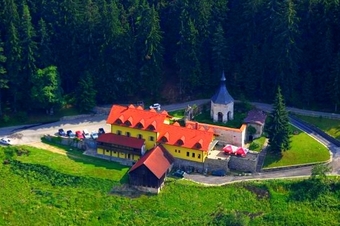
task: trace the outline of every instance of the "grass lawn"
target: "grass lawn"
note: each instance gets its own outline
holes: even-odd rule
[[[320,117],[313,117],[309,116],[295,115],[299,118],[317,127],[325,132],[331,136],[335,138],[340,140],[340,120],[326,118]]]
[[[173,111],[169,112],[169,115],[174,116],[172,117],[183,118],[184,116],[185,110],[184,109],[182,110]]]
[[[84,155],[77,151],[71,152],[67,151],[67,156],[57,154],[47,151],[27,146],[23,146],[23,148],[30,151],[30,155],[28,156],[23,155],[19,157],[19,160],[25,163],[38,164],[47,166],[52,169],[56,170],[60,172],[69,174],[77,176],[84,176],[100,178],[105,179],[109,179],[115,181],[120,181],[128,171],[129,167],[120,165],[120,164],[109,161],[96,158]]]
[[[264,168],[276,167],[294,165],[308,163],[319,162],[328,160],[330,157],[329,150],[324,146],[315,140],[307,134],[301,131],[294,127],[293,128],[294,134],[291,138],[291,149],[284,152],[282,152],[282,156],[274,155],[268,152],[264,163]]]
[[[30,168],[15,168],[15,164],[0,164],[0,225],[38,225],[68,225],[189,225],[223,225],[227,222],[232,222],[236,225],[326,225],[340,225],[340,213],[338,202],[340,195],[340,181],[335,177],[328,188],[322,182],[317,189],[312,190],[309,181],[273,181],[244,183],[213,187],[205,187],[185,180],[169,178],[166,182],[165,186],[159,195],[144,195],[134,198],[110,194],[111,187],[119,182],[124,173],[124,169],[120,170],[116,167],[112,167],[105,161],[100,165],[73,159],[66,156],[35,149],[30,149],[31,153],[27,156],[16,157],[19,162],[25,162],[26,166],[34,166]],[[59,179],[66,179],[70,177],[83,182],[76,184],[72,180],[67,183]],[[4,159],[4,148],[0,147],[0,162]],[[97,189],[96,183],[106,183],[105,188]],[[91,176],[93,180],[81,180],[83,178]],[[47,172],[52,177],[45,177]],[[81,175],[76,178],[72,175]],[[324,189],[319,189],[321,185]]]
[[[256,151],[256,152],[260,152],[263,148],[263,146],[266,140],[266,137],[260,137],[256,139],[255,139],[251,142],[249,146],[249,150]]]

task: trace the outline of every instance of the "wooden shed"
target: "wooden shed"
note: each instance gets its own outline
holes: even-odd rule
[[[129,171],[129,179],[130,185],[134,186],[141,190],[147,191],[149,192],[158,193],[163,185],[166,175],[171,169],[174,159],[172,155],[161,145],[156,146],[156,147],[149,151],[136,162]]]

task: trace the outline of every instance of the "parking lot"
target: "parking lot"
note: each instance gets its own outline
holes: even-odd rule
[[[77,131],[82,131],[85,129],[91,133],[93,131],[98,131],[99,128],[104,128],[105,132],[110,132],[110,126],[106,124],[106,115],[96,115],[92,116],[77,118],[76,117],[68,120],[63,120],[53,123],[36,126],[31,125],[11,127],[4,128],[0,130],[0,137],[10,137],[12,144],[26,144],[35,143],[40,141],[42,136],[47,135],[57,135],[59,129],[63,128],[65,132],[71,129],[74,133]]]

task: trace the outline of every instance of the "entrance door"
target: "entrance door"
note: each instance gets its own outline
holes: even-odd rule
[[[218,122],[223,122],[223,113],[219,112],[218,113]]]

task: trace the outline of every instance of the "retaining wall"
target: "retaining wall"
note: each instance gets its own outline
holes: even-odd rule
[[[231,156],[230,158],[228,166],[230,170],[233,170],[245,172],[256,172],[256,169],[258,161],[258,155],[260,154],[254,153],[249,153],[245,156],[247,157]]]

